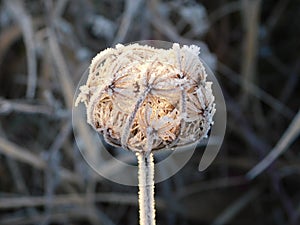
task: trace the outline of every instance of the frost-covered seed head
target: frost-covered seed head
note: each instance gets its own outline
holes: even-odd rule
[[[146,151],[147,147],[147,140],[151,139],[151,151],[166,148],[186,145],[199,140],[206,136],[213,122],[212,118],[215,112],[215,104],[210,82],[206,81],[206,71],[198,56],[200,49],[196,46],[185,46],[181,47],[175,43],[171,49],[159,49],[147,46],[136,44],[124,46],[119,44],[114,48],[107,49],[99,53],[91,62],[89,76],[86,84],[80,87],[80,93],[76,101],[76,105],[80,102],[84,102],[87,110],[87,120],[90,125],[104,136],[105,140],[110,144],[118,146],[137,152]]]

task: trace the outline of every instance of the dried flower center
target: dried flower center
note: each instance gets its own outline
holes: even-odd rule
[[[176,139],[179,133],[180,121],[179,115],[179,111],[171,104],[163,98],[156,96],[148,95],[141,106],[138,111],[131,130],[131,135],[129,140],[129,144],[139,144],[145,145],[145,139],[147,136],[147,129],[151,128],[151,130],[153,137],[153,150],[162,148],[169,145],[171,143]]]
[[[129,132],[130,132],[128,141],[129,145],[136,150],[142,150],[146,144],[147,130],[150,126],[152,128],[153,142],[153,150],[162,148],[167,146],[171,143],[178,137],[180,124],[179,111],[164,98],[149,94],[143,102],[137,112]],[[122,134],[124,124],[129,115],[123,111],[114,108],[112,97],[106,93],[99,98],[99,101],[94,108],[93,115],[93,122],[96,129],[99,132],[106,135],[115,145],[121,145],[120,139]]]

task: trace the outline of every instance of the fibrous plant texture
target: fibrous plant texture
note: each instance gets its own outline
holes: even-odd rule
[[[87,110],[87,121],[93,128],[103,135],[107,143],[135,152],[138,158],[139,166],[139,190],[140,224],[155,224],[153,166],[153,158],[152,151],[157,150],[187,145],[196,142],[206,136],[213,122],[212,119],[215,112],[215,105],[211,87],[212,83],[205,80],[207,75],[204,67],[199,58],[200,49],[196,46],[182,46],[175,44],[169,49],[160,49],[144,45],[134,44],[125,46],[119,44],[114,48],[110,48],[99,53],[92,61],[87,82],[81,88],[76,103],[84,102]]]
[[[205,69],[198,56],[199,48],[195,46],[180,46],[175,43],[171,49],[158,49],[137,44],[127,46],[119,45],[101,52],[92,61],[89,75],[86,85],[80,87],[80,93],[76,103],[81,101],[85,103],[87,110],[87,120],[96,130],[104,135],[106,141],[113,145],[121,146],[134,152],[149,151],[171,147],[182,146],[196,141],[206,136],[212,123],[212,118],[215,112],[214,98],[211,87],[211,82],[207,82]],[[146,146],[150,139],[150,146]]]

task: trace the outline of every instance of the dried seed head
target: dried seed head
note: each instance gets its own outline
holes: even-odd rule
[[[105,140],[110,144],[122,147],[136,152],[156,150],[166,148],[186,145],[197,141],[206,136],[212,124],[212,118],[215,112],[215,105],[211,87],[211,82],[207,82],[205,69],[199,58],[199,49],[196,45],[180,47],[177,43],[170,49],[157,49],[152,47],[136,44],[126,46],[120,45],[101,52],[93,59],[90,68],[87,84],[80,87],[80,93],[76,101],[76,105],[80,102],[84,102],[87,109],[87,121],[99,132],[104,135]]]

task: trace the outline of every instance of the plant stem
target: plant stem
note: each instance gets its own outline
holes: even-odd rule
[[[140,153],[136,153],[138,160],[139,173],[138,177],[139,187],[139,209],[140,225],[155,225],[155,216],[154,189],[154,170],[153,153],[141,152]]]

